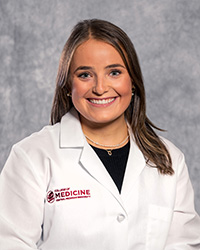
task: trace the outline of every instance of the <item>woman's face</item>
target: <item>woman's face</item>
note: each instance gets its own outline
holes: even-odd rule
[[[124,119],[124,113],[130,103],[132,95],[132,83],[129,74],[120,55],[114,47],[105,42],[92,39],[89,40],[80,45],[76,50],[71,61],[70,74],[72,82],[72,102],[80,114],[81,122],[88,124],[94,123],[95,124],[106,124],[112,122],[117,122]]]

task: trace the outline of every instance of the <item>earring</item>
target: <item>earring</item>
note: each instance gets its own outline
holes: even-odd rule
[[[132,88],[132,96],[134,96],[135,88]]]
[[[70,97],[71,97],[71,93],[67,93],[67,96]]]

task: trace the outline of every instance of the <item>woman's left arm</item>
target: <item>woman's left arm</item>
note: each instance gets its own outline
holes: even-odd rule
[[[185,163],[184,155],[181,153],[177,170],[178,171],[177,175],[176,198],[172,222],[165,250],[200,250],[200,217],[196,212],[194,206],[194,194],[193,190],[189,176],[187,167]]]

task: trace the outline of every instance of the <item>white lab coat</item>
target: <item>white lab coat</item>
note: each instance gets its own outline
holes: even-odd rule
[[[48,126],[20,142],[14,146],[1,175],[0,184],[0,250],[26,250],[30,249],[51,250],[164,250],[185,250],[200,249],[200,220],[194,209],[193,192],[183,154],[172,144],[166,140],[164,140],[171,154],[175,174],[171,176],[162,175],[158,173],[157,169],[147,166],[140,150],[136,145],[132,133],[130,139],[131,145],[122,190],[120,195],[112,179],[97,156],[84,137],[76,111],[73,109],[63,117],[61,122],[53,126]]]

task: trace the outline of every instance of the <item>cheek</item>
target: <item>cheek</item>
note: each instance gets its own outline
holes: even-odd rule
[[[132,96],[132,83],[130,79],[131,78],[128,78],[124,79],[123,83],[120,87],[121,94],[129,97]]]
[[[71,93],[72,95],[71,99],[72,97],[72,102],[75,107],[77,107],[77,105],[79,106],[80,99],[82,95],[82,91],[80,87],[76,82],[72,82],[72,89]]]
[[[76,95],[76,96],[81,98],[82,97],[85,95],[91,90],[92,86],[92,81],[88,81],[90,80],[84,82],[77,79],[73,80],[75,81],[72,81],[72,95]]]
[[[132,80],[131,82],[130,78],[128,78],[124,81],[123,88],[121,88],[122,103],[121,104],[123,103],[123,105],[126,109],[129,106],[132,98]]]
[[[86,96],[88,92],[88,87],[87,85],[89,84],[84,84],[82,81],[81,83],[77,81],[73,81],[72,84],[72,92],[71,90],[72,96],[72,102],[76,109],[80,112],[81,109],[85,107],[86,100]]]
[[[84,90],[83,86],[80,86],[82,85],[75,81],[73,82],[72,83],[72,98],[79,99],[84,94]]]

